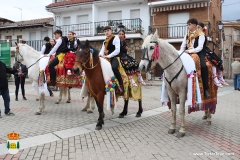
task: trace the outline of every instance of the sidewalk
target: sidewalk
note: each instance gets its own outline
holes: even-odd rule
[[[23,149],[16,155],[0,154],[0,160],[5,159],[50,159],[57,159],[106,160],[142,160],[159,159],[173,160],[214,159],[240,159],[240,134],[239,130],[240,114],[240,92],[233,90],[232,82],[228,81],[230,85],[223,88],[219,88],[217,111],[212,117],[212,125],[207,127],[202,119],[203,112],[197,112],[189,114],[186,113],[186,136],[180,139],[176,138],[176,134],[170,136],[167,132],[171,122],[171,113],[166,106],[162,107],[160,103],[160,88],[153,86],[143,86],[143,105],[144,111],[141,118],[134,118],[137,108],[137,102],[130,101],[128,115],[123,119],[116,118],[123,108],[123,102],[121,98],[116,113],[112,116],[109,112],[105,110],[105,124],[102,131],[94,131],[98,114],[96,109],[92,115],[81,111],[85,103],[78,100],[79,89],[72,90],[72,104],[66,104],[64,100],[60,105],[55,105],[51,97],[46,97],[46,110],[44,114],[40,116],[35,116],[34,113],[38,105],[33,95],[28,94],[28,101],[11,102],[13,110],[17,113],[15,117],[8,117],[4,116],[0,121],[0,142],[5,148],[6,140],[6,133],[10,132],[14,129],[21,134],[20,139],[20,145]],[[177,129],[179,129],[179,114],[177,111]],[[12,94],[13,86],[9,86]],[[30,85],[27,85],[27,89],[30,90]],[[56,96],[59,92],[54,92]]]

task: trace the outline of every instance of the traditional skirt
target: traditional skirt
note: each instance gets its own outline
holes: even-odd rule
[[[132,57],[125,53],[121,53],[120,56],[120,61],[122,66],[127,74],[129,74],[136,73],[139,69],[139,63]]]

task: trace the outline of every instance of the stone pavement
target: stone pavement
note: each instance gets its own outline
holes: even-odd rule
[[[97,109],[92,115],[81,111],[85,103],[81,101],[79,95],[80,89],[72,89],[72,103],[68,104],[63,101],[60,105],[53,104],[57,99],[58,92],[54,92],[55,98],[46,96],[46,110],[42,115],[38,116],[34,115],[39,103],[35,101],[35,93],[30,84],[26,84],[27,101],[23,101],[20,97],[18,102],[14,102],[14,87],[12,82],[10,85],[11,99],[11,109],[17,114],[12,117],[3,116],[0,120],[0,160],[5,159],[80,159],[87,160],[102,159],[106,160],[129,159],[143,160],[154,159],[215,159],[240,159],[240,104],[240,91],[234,91],[230,80],[230,85],[219,89],[219,95],[216,113],[212,117],[212,125],[207,127],[202,119],[203,112],[199,112],[188,114],[186,112],[186,121],[187,129],[186,136],[180,139],[176,138],[176,134],[172,135],[166,134],[170,125],[171,113],[166,107],[162,107],[160,103],[160,86],[143,86],[143,104],[144,112],[141,118],[134,118],[138,108],[138,103],[130,100],[129,107],[129,112],[127,117],[123,119],[116,118],[123,108],[123,100],[120,99],[114,115],[112,116],[109,111],[105,110],[105,124],[102,131],[94,131],[98,115]],[[21,151],[16,155],[2,154],[7,140],[6,134],[14,130],[14,131],[20,133],[20,140]],[[179,113],[177,116],[179,126]],[[4,106],[2,100],[0,106]],[[148,84],[154,84],[149,81]]]

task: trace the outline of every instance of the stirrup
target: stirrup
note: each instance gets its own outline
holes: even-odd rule
[[[213,78],[214,84],[218,87],[223,87],[223,86],[219,81],[217,82],[216,83],[215,78],[218,80],[217,76],[214,76]]]

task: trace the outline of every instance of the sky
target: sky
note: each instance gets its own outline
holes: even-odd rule
[[[0,0],[0,17],[1,17],[15,21],[21,21],[21,10],[22,9],[22,20],[26,20],[33,19],[51,17],[54,15],[45,10],[45,6],[53,2],[51,1],[53,0]],[[235,20],[240,19],[240,0],[224,0],[223,7],[223,15],[222,19],[225,20]],[[21,9],[14,8],[16,7],[21,8]]]

